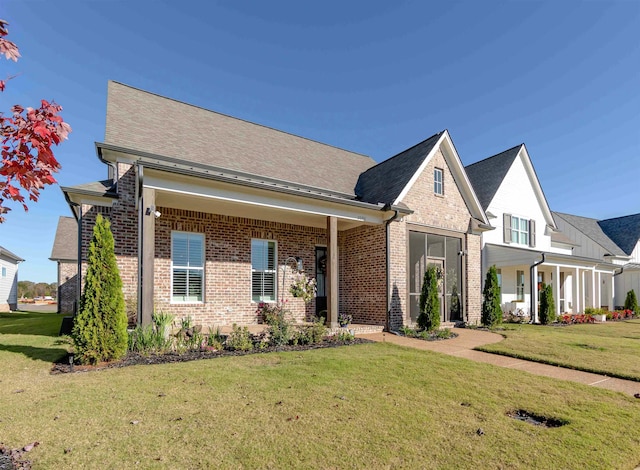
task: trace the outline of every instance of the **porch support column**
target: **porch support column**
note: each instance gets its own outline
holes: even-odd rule
[[[327,305],[327,325],[332,328],[338,327],[338,245],[337,241],[338,237],[337,222],[337,218],[333,216],[328,216],[327,219]]]
[[[596,286],[595,270],[593,267],[591,270],[591,307],[596,308],[597,308],[596,303],[597,298],[596,297],[596,288],[600,286]]]
[[[538,278],[538,270],[537,266],[533,266],[530,282],[530,293],[532,300],[531,305],[533,306],[533,310],[530,314],[530,317],[533,323],[538,323],[538,307],[539,303],[538,296],[537,280]]]
[[[573,283],[573,309],[572,313],[577,314],[580,310],[580,286],[579,288],[580,283],[579,268],[575,267],[575,273]]]
[[[151,325],[154,306],[154,268],[155,246],[155,189],[144,188],[142,192],[142,203],[139,207],[140,227],[141,228],[138,265],[139,273],[138,320],[141,325]]]
[[[602,305],[602,281],[601,274],[599,271],[597,274],[597,278],[598,284],[597,282],[598,287],[597,300],[597,305],[593,307],[600,308]]]
[[[560,308],[560,266],[556,266],[555,270],[553,291],[554,295],[555,309],[556,317],[559,317],[561,313]]]
[[[609,310],[611,311],[615,310],[615,277],[612,273],[611,278],[611,282],[610,286],[611,288],[610,297]]]

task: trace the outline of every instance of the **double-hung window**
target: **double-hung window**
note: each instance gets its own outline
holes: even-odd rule
[[[519,301],[524,301],[525,297],[524,298],[525,288],[525,280],[524,271],[518,270],[516,272],[516,300]]]
[[[276,242],[270,240],[252,239],[251,244],[252,291],[252,300],[256,302],[275,302],[277,298],[276,287],[277,273],[276,246]]]
[[[204,234],[181,232],[172,232],[172,302],[178,303],[185,302],[203,302],[204,280]]]
[[[512,216],[511,219],[511,242],[520,244],[525,245],[529,245],[529,220],[520,217]]]
[[[434,193],[441,196],[444,194],[443,179],[443,170],[435,167],[434,172]]]

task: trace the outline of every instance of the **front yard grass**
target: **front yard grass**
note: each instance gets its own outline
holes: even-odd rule
[[[506,324],[504,331],[496,331],[505,337],[505,341],[476,348],[482,351],[494,353],[602,374],[631,380],[640,381],[640,319],[596,324],[578,324],[559,327],[536,325],[518,325]]]
[[[41,444],[28,454],[35,468],[309,468],[567,468],[634,468],[640,461],[640,400],[616,393],[446,356],[382,343],[300,352],[258,354],[176,364],[138,366],[75,374],[49,375],[51,357],[65,353],[57,338],[46,334],[57,329],[34,327],[29,335],[7,330],[8,317],[21,314],[0,314],[0,415],[3,443],[17,448],[37,440]],[[507,412],[520,410],[569,422],[555,429],[536,426],[509,418]],[[42,317],[43,323],[58,317]],[[20,350],[26,342],[32,349]],[[24,321],[37,323],[38,317]]]

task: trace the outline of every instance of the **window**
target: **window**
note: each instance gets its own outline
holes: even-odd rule
[[[501,290],[502,288],[502,276],[501,269],[497,268],[496,270],[498,285],[500,288]]]
[[[508,214],[504,214],[504,218],[503,222],[504,226],[504,242],[530,246],[531,247],[535,247],[535,220],[531,219],[531,220],[515,216]]]
[[[252,289],[252,300],[256,302],[272,302],[276,301],[276,285],[277,273],[276,268],[277,264],[276,259],[276,242],[267,240],[252,239],[251,244]]]
[[[172,232],[172,302],[203,302],[204,270],[204,234],[181,232]]]
[[[511,239],[512,243],[516,243],[525,245],[529,244],[528,220],[523,218],[512,216],[511,221]]]
[[[437,195],[443,195],[443,170],[438,168],[437,168],[435,169],[434,170],[434,193]]]
[[[522,271],[518,270],[516,276],[516,300],[519,301],[524,301],[525,282],[524,271]]]
[[[7,276],[7,271],[6,267],[3,266],[1,270],[1,274],[2,278],[6,278]]]

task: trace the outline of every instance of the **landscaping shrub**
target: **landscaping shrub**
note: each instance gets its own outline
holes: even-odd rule
[[[635,291],[633,289],[629,291],[628,290],[626,297],[624,305],[624,309],[626,310],[630,310],[636,314],[638,314],[639,313],[638,308],[638,303]]]
[[[497,273],[495,265],[492,265],[488,271],[486,277],[483,292],[482,314],[481,318],[482,324],[490,328],[497,326],[502,322],[502,317],[501,298],[500,287],[498,283]]]
[[[98,214],[93,231],[93,237],[88,250],[84,289],[81,296],[79,312],[75,318],[72,336],[74,341],[76,358],[82,363],[95,364],[102,361],[117,360],[125,356],[128,347],[127,318],[121,280],[114,252],[114,242],[109,221]]]
[[[322,342],[327,333],[327,329],[324,324],[324,318],[316,318],[311,325],[303,325],[298,327],[297,336],[297,344],[317,344]]]
[[[295,333],[292,322],[288,319],[286,317],[289,312],[280,306],[266,304],[262,309],[265,322],[268,326],[267,330],[270,343],[275,346],[281,346],[289,344],[293,340],[295,339]]]
[[[438,274],[435,266],[429,266],[424,275],[423,284],[419,302],[420,309],[420,313],[417,320],[418,326],[423,329],[428,331],[433,330],[438,328],[440,324],[440,302],[438,292]]]
[[[247,327],[241,327],[234,323],[232,327],[232,332],[229,334],[225,343],[226,348],[231,350],[248,351],[253,349],[253,343],[249,331]]]
[[[541,292],[540,305],[540,322],[543,324],[548,324],[553,323],[556,319],[555,305],[551,284],[547,285],[543,283]]]

